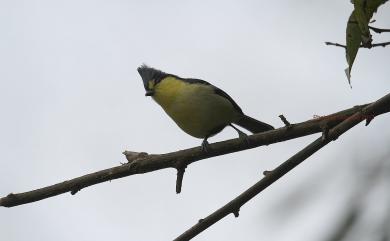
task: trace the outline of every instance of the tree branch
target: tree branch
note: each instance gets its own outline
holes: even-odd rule
[[[370,26],[367,27],[375,32],[380,34],[384,32],[390,32],[390,29],[383,29]]]
[[[361,105],[326,116],[314,116],[315,119],[270,131],[248,136],[248,143],[244,143],[239,139],[233,139],[215,143],[210,145],[210,150],[206,153],[202,151],[200,147],[197,147],[165,154],[153,155],[149,155],[143,152],[139,153],[135,152],[124,152],[129,162],[125,164],[102,170],[49,186],[26,192],[14,194],[12,193],[5,197],[0,198],[0,206],[7,207],[11,207],[37,201],[68,192],[74,194],[86,187],[115,179],[137,174],[145,173],[167,168],[172,168],[179,169],[185,167],[194,162],[212,157],[249,149],[280,142],[309,135],[323,131],[324,122],[330,128],[338,124],[344,120],[365,108],[368,105]],[[387,108],[374,113],[377,115],[388,112]],[[177,186],[181,186],[180,173],[178,177]],[[365,120],[373,115],[361,116]]]
[[[291,126],[291,123],[287,120],[283,114],[279,115],[279,117],[283,123],[284,123],[286,127]]]
[[[192,227],[179,236],[173,241],[186,241],[191,239],[215,223],[232,213],[237,217],[238,215],[238,210],[246,203],[276,181],[301,163],[310,156],[333,140],[335,140],[341,135],[362,121],[368,116],[376,116],[384,110],[390,111],[389,109],[390,105],[390,93],[377,101],[363,108],[361,111],[357,112],[340,123],[328,131],[327,138],[320,137],[290,158],[275,169],[267,174],[267,175],[240,195],[216,211],[200,221]]]
[[[360,48],[370,48],[368,49],[375,47],[387,47],[385,46],[390,45],[390,42],[384,42],[380,43],[376,43],[368,45],[360,45]],[[346,45],[344,45],[337,43],[329,42],[325,42],[326,45],[334,46],[339,47],[346,48]]]
[[[375,43],[370,46],[374,47],[387,47],[385,46],[390,45],[390,42],[384,42],[380,43]]]
[[[329,45],[339,47],[346,48],[346,45],[344,45],[337,43],[329,42],[325,42],[326,45]]]

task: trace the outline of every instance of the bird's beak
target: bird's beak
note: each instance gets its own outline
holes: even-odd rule
[[[153,96],[154,95],[154,91],[152,90],[147,90],[145,94],[145,96]]]

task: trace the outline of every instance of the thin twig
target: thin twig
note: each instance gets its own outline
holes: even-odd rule
[[[383,43],[378,43],[372,44],[372,47],[387,47],[385,46],[390,45],[390,42],[381,42]]]
[[[373,27],[369,25],[368,24],[368,28],[372,30],[376,33],[380,34],[384,32],[390,32],[390,29],[384,29]],[[348,24],[352,23],[354,24],[358,24],[358,22],[356,21],[348,21]],[[372,23],[377,22],[374,20],[372,21],[369,22]]]
[[[382,34],[380,33],[386,32],[390,32],[390,29],[383,29],[370,26],[368,26],[369,28],[370,29],[377,33]]]
[[[364,45],[360,45],[360,48],[370,48],[368,49],[375,47],[387,47],[385,46],[390,45],[390,42],[384,42],[380,43],[377,43],[371,44],[368,46]],[[346,48],[346,45],[338,44],[340,43],[325,42],[326,45],[334,46],[339,47]]]
[[[179,236],[173,241],[186,241],[191,239],[199,234],[203,231],[228,215],[232,213],[235,214],[236,210],[238,210],[246,203],[276,181],[301,163],[310,156],[333,140],[337,139],[341,135],[365,119],[367,114],[373,115],[377,115],[379,110],[388,109],[390,106],[390,93],[377,101],[367,106],[361,111],[357,112],[331,129],[328,134],[328,138],[324,139],[320,137],[290,158],[264,177],[261,180],[234,199],[199,222]]]
[[[78,191],[86,187],[100,183],[132,175],[150,172],[167,168],[177,168],[177,163],[180,162],[186,166],[194,162],[212,157],[272,144],[317,133],[322,132],[321,125],[325,120],[330,128],[358,112],[367,105],[362,105],[341,111],[330,115],[317,118],[304,122],[295,124],[290,128],[284,127],[274,130],[248,136],[248,145],[242,145],[242,140],[238,139],[229,140],[212,144],[209,152],[203,152],[201,148],[197,147],[165,154],[155,155],[148,155],[144,153],[134,159],[132,154],[131,162],[123,165],[117,166],[92,173],[49,186],[26,192],[14,194],[12,193],[5,197],[0,198],[0,206],[9,207],[20,205],[37,201],[65,193],[77,190]],[[376,115],[383,114],[389,110],[380,110],[383,112],[377,112]]]
[[[344,45],[337,43],[329,42],[325,42],[326,45],[330,45],[333,46],[346,48],[346,45]]]
[[[286,126],[291,126],[290,122],[285,118],[283,114],[282,114],[280,115],[279,116],[279,117],[285,125]]]

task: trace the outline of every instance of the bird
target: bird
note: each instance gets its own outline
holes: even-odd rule
[[[201,146],[202,150],[206,152],[209,150],[208,138],[213,136],[222,131],[225,127],[229,126],[236,130],[240,138],[248,142],[247,134],[242,131],[232,124],[237,125],[253,133],[258,133],[273,130],[274,127],[244,114],[242,110],[239,106],[226,92],[204,80],[192,78],[182,78],[176,75],[167,73],[143,64],[137,70],[142,79],[145,90],[145,96],[150,96],[158,103],[173,121],[186,133],[196,138],[203,139]]]

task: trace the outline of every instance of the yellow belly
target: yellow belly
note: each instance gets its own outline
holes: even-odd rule
[[[156,102],[160,104],[165,111],[176,123],[183,131],[192,136],[199,138],[204,138],[212,134],[217,129],[221,129],[238,118],[239,114],[230,102],[225,98],[216,94],[211,86],[200,84],[191,84],[185,83],[172,77],[168,77],[171,79],[164,80],[156,86],[154,98]]]

